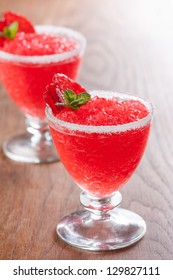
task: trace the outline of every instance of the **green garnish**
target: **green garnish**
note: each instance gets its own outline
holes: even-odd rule
[[[0,36],[11,40],[15,37],[18,30],[19,25],[17,21],[14,22],[7,27],[4,27],[2,32],[0,32]]]
[[[77,95],[76,93],[71,90],[65,90],[63,94],[64,101],[67,103],[60,103],[58,102],[54,105],[67,107],[74,110],[78,110],[81,106],[87,103],[91,98],[90,94],[86,92],[83,92]]]

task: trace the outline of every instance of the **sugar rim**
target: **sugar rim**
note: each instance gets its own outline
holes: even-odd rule
[[[115,92],[99,90],[94,90],[89,92],[93,98],[94,96],[103,97],[110,99],[114,97],[118,97],[121,101],[128,100],[137,100],[144,104],[150,113],[145,117],[137,121],[119,125],[107,126],[101,126],[83,125],[66,122],[59,119],[53,116],[51,108],[47,105],[46,110],[46,115],[49,121],[53,123],[53,125],[57,125],[72,131],[76,131],[90,133],[108,133],[123,132],[125,131],[134,129],[145,126],[147,124],[152,120],[153,112],[153,105],[149,102],[145,100],[132,95]]]
[[[20,63],[43,64],[54,63],[65,60],[69,59],[79,54],[82,55],[85,49],[86,44],[86,40],[84,36],[79,32],[69,28],[57,26],[49,25],[37,25],[39,26],[35,26],[37,33],[44,33],[48,34],[59,35],[76,40],[79,44],[79,46],[73,50],[71,51],[59,54],[54,54],[38,56],[26,56],[22,55],[12,54],[2,51],[0,51],[0,59]]]

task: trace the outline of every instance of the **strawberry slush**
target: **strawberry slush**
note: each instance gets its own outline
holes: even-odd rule
[[[93,195],[100,196],[106,196],[111,194],[118,190],[122,185],[126,183],[138,165],[144,152],[148,138],[150,129],[150,122],[144,122],[149,115],[149,111],[145,104],[140,99],[126,95],[100,91],[96,91],[88,102],[79,108],[73,108],[60,102],[62,99],[62,94],[65,87],[61,89],[63,75],[54,75],[53,84],[48,87],[44,98],[51,109],[47,109],[47,113],[51,132],[54,143],[63,164],[77,184],[84,190]],[[77,87],[77,83],[73,82],[71,85],[69,84],[64,94],[70,93],[69,100],[73,105],[71,90],[78,91],[76,96],[80,97],[79,93],[85,90]],[[53,104],[66,106],[65,107],[53,106],[50,96],[55,100],[55,96],[51,95],[53,85],[60,88],[60,92],[56,91],[58,101]],[[67,101],[67,96],[64,96]]]
[[[53,35],[44,33],[39,34],[35,33],[28,34],[20,33],[14,38],[14,40],[5,45],[0,54],[0,77],[7,91],[20,110],[26,114],[41,118],[45,118],[45,103],[42,97],[43,92],[46,86],[51,80],[54,73],[58,72],[63,73],[76,80],[81,59],[81,55],[77,54],[73,55],[73,52],[79,48],[79,43],[73,39]],[[26,62],[20,61],[20,58],[25,56]],[[46,60],[42,62],[42,58],[47,56]],[[42,28],[46,33],[46,27]],[[35,55],[38,59],[35,63]],[[70,57],[68,58],[68,53],[71,53]],[[64,54],[67,54],[67,59],[66,59]],[[4,56],[4,54],[11,54]],[[27,63],[27,58],[31,58],[29,59]],[[51,58],[49,63],[49,57]]]

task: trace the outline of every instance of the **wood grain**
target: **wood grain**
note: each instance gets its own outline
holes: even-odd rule
[[[122,189],[123,199],[122,206],[138,213],[146,219],[148,230],[143,240],[130,248],[106,253],[97,253],[79,250],[67,245],[56,236],[55,229],[58,220],[70,212],[80,208],[79,197],[79,191],[67,174],[61,163],[47,164],[48,165],[19,164],[9,160],[0,151],[0,259],[7,259],[159,259],[173,259],[173,227],[173,144],[173,127],[172,123],[173,115],[173,31],[173,1],[155,0],[82,0],[44,0],[38,0],[12,1],[0,0],[0,10],[12,10],[24,14],[36,24],[54,24],[67,26],[80,31],[87,37],[88,43],[79,79],[88,89],[105,89],[131,93],[148,99],[155,104],[155,115],[150,140],[144,157],[138,169],[128,184]],[[23,117],[7,95],[1,85],[0,90],[1,101],[0,106],[0,146],[8,137],[24,130]]]

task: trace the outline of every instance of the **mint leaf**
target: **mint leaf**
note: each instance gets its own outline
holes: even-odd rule
[[[85,104],[89,101],[91,97],[87,92],[84,92],[78,95],[75,95],[78,97],[70,103],[70,107],[73,109],[77,109],[77,111],[80,107],[81,106]]]
[[[64,100],[65,100],[67,104],[69,104],[73,101],[76,100],[77,96],[74,91],[70,90],[65,90],[63,94]]]
[[[3,37],[7,38],[12,40],[16,35],[16,34],[18,30],[19,25],[17,21],[14,22],[7,27],[4,27],[3,30]]]
[[[63,96],[66,103],[58,103],[60,102],[55,103],[55,105],[60,106],[67,107],[74,110],[78,110],[81,106],[87,103],[91,98],[90,94],[86,92],[83,92],[79,94],[74,94],[76,93],[71,90],[67,90],[65,91]]]

